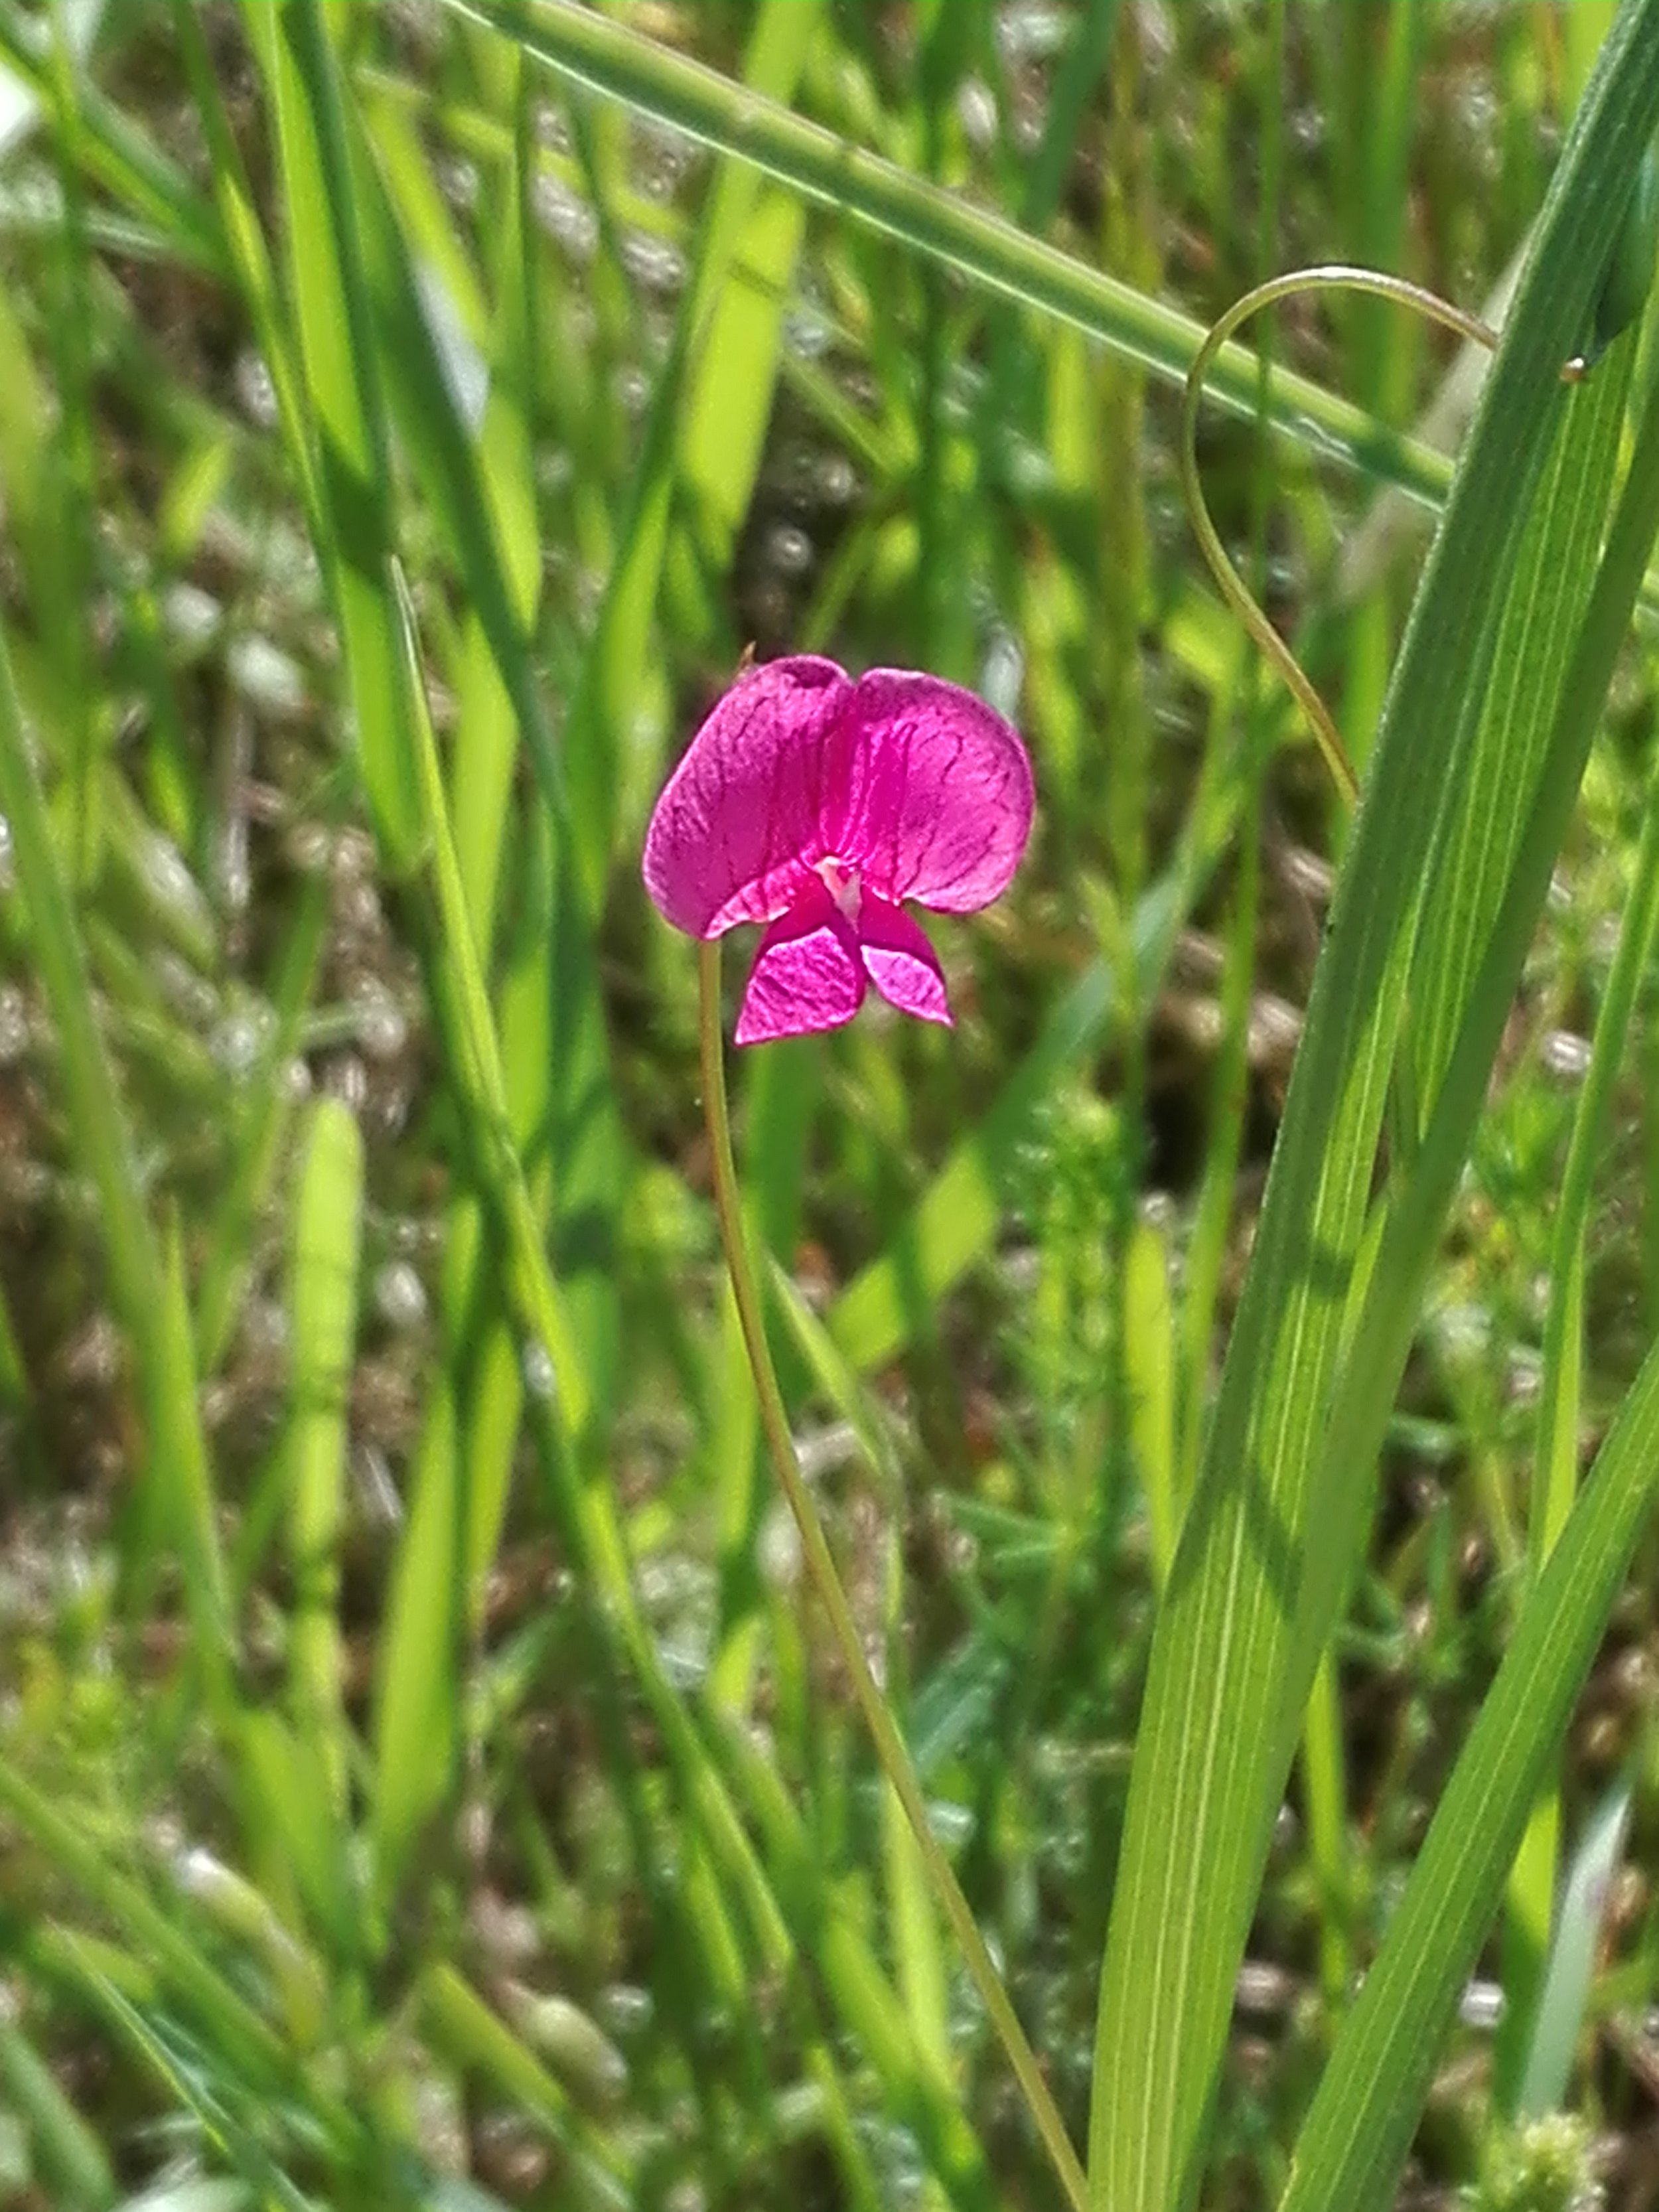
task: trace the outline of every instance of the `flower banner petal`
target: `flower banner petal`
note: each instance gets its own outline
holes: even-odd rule
[[[741,1045],[836,1028],[852,1019],[861,1003],[866,982],[854,927],[815,877],[796,904],[768,928],[758,950],[735,1032],[735,1042]]]
[[[842,670],[828,659],[800,654],[757,666],[744,673],[704,720],[659,799],[647,833],[642,865],[647,890],[668,921],[693,936],[714,938],[740,921],[770,921],[802,894],[808,869],[827,851],[823,832],[826,792],[842,750],[829,739],[853,696],[854,686]]]
[[[864,966],[883,997],[906,1013],[949,1027],[954,1025],[940,964],[935,949],[917,923],[901,908],[866,891],[861,902],[858,931]]]
[[[891,903],[908,900],[937,911],[976,911],[1000,895],[1016,871],[1030,835],[1034,802],[1032,773],[1024,745],[1011,726],[973,693],[926,674],[877,669],[860,678],[832,745],[830,803],[823,822],[830,848],[859,868],[865,886]]]

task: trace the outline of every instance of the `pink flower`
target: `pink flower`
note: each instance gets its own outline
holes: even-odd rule
[[[938,956],[903,902],[942,912],[975,912],[1000,896],[1017,869],[1030,830],[1034,794],[1029,757],[1016,731],[970,692],[923,673],[875,669],[854,683],[831,660],[802,654],[746,670],[705,720],[659,799],[646,839],[642,875],[652,899],[671,924],[707,939],[742,923],[766,923],[735,1033],[738,1044],[835,1028],[853,1018],[870,981],[890,1003],[921,1018],[950,1025],[951,1018]]]

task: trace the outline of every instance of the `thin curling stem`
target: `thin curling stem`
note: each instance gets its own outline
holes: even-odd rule
[[[1351,805],[1358,801],[1359,782],[1333,719],[1290,649],[1273,628],[1228,556],[1209,514],[1199,472],[1196,448],[1197,418],[1206,378],[1213,358],[1242,324],[1267,306],[1310,291],[1333,289],[1364,292],[1410,307],[1468,340],[1494,350],[1498,338],[1489,325],[1409,280],[1357,266],[1327,264],[1280,274],[1252,288],[1231,306],[1210,329],[1194,360],[1184,385],[1180,438],[1181,482],[1193,528],[1222,594],[1260,648],[1275,665],[1308,719],[1336,786]],[[1564,374],[1571,376],[1577,364],[1570,364]]]
[[[931,1881],[1073,2212],[1086,2212],[1087,2186],[1080,2161],[961,1887],[929,1824],[921,1788],[885,1701],[875,1683],[818,1515],[802,1475],[765,1334],[759,1289],[744,1224],[731,1140],[725,1080],[720,999],[720,951],[718,939],[699,946],[701,1066],[719,1225],[770,1457],[799,1529],[807,1568],[823,1607],[880,1764],[911,1828]]]

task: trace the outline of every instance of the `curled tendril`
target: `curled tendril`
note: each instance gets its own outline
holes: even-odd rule
[[[1347,264],[1323,264],[1275,276],[1244,294],[1211,326],[1189,369],[1184,387],[1180,441],[1181,482],[1193,528],[1222,594],[1259,647],[1276,666],[1311,726],[1334,781],[1351,805],[1358,797],[1358,779],[1333,719],[1307,675],[1248,587],[1223,545],[1205,501],[1197,461],[1196,426],[1206,376],[1217,354],[1243,323],[1263,307],[1312,291],[1342,290],[1369,294],[1408,306],[1468,340],[1493,350],[1498,335],[1486,322],[1406,278]],[[1583,375],[1586,364],[1575,360],[1563,372],[1568,379]]]

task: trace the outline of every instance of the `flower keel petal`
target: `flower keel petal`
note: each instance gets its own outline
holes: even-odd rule
[[[796,903],[766,931],[756,957],[735,1032],[735,1043],[740,1045],[837,1028],[854,1018],[863,999],[866,983],[858,938],[822,884],[814,878]]]
[[[712,939],[739,922],[771,921],[794,903],[814,863],[828,851],[823,836],[826,789],[844,753],[831,739],[854,690],[850,680],[835,663],[816,656],[791,656],[750,670],[716,702],[657,800],[642,855],[644,880],[652,899],[671,923],[692,935]]]
[[[858,924],[860,949],[866,969],[879,992],[891,1004],[919,1018],[947,1026],[954,1026],[940,963],[930,940],[912,918],[897,907],[873,894],[864,894]]]

